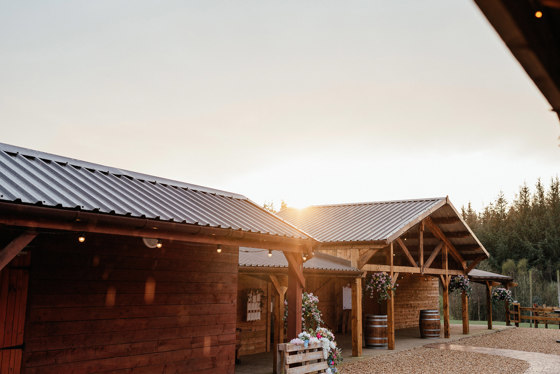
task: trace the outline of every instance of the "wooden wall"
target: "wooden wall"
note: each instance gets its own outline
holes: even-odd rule
[[[234,373],[234,363],[238,252],[237,247],[224,247],[219,255],[214,246],[168,242],[160,249],[148,249],[139,238],[128,238],[112,236],[88,235],[84,244],[77,243],[76,236],[42,234],[33,242],[27,321],[25,331],[24,374],[109,373]]]
[[[438,279],[434,277],[428,277],[417,274],[400,275],[397,282],[399,286],[397,288],[394,301],[395,319],[395,329],[405,328],[418,326],[420,309],[439,309],[439,288]]]
[[[238,280],[237,309],[237,328],[241,329],[241,346],[239,350],[239,356],[261,353],[267,351],[267,324],[271,322],[267,317],[267,313],[270,313],[270,305],[271,295],[269,295],[269,282],[250,275],[240,274]],[[264,291],[263,307],[261,311],[261,319],[256,321],[246,321],[246,291],[252,288],[259,288]]]

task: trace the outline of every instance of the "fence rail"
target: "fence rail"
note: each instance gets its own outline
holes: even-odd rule
[[[521,307],[519,303],[511,303],[510,318],[518,328],[521,321],[527,321],[534,323],[534,327],[538,329],[539,322],[545,323],[544,324],[547,329],[549,324],[558,324],[558,328],[560,329],[560,308],[558,307],[537,306],[533,307]]]

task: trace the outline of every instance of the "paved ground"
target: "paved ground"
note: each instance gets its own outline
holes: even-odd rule
[[[533,374],[537,373],[550,374],[556,374],[560,373],[560,355],[531,352],[508,349],[504,349],[483,347],[478,347],[466,345],[450,344],[434,344],[427,347],[447,350],[464,352],[481,353],[487,355],[507,357],[514,359],[526,361],[529,365],[529,369],[525,371],[525,374]]]

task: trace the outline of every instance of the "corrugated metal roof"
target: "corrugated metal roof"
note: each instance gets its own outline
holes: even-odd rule
[[[438,198],[392,201],[314,206],[303,209],[288,208],[278,213],[279,216],[307,232],[321,242],[355,242],[378,241],[386,240],[418,218],[426,215],[432,211],[446,204],[446,197]]]
[[[268,250],[264,249],[241,247],[239,253],[239,266],[248,267],[284,268],[288,268],[288,263],[282,251],[272,250],[272,257],[268,256]],[[322,253],[315,253],[315,256],[310,259],[303,264],[304,269],[308,269],[334,271],[340,271],[356,272],[360,271],[350,265],[350,261],[337,257]]]
[[[473,280],[482,280],[480,281],[487,280],[510,281],[514,281],[512,277],[496,273],[481,270],[477,269],[474,269],[469,272],[469,277]]]
[[[255,204],[244,196],[232,193],[95,164],[0,143],[0,201],[21,204],[28,204],[63,209],[73,209],[91,212],[143,218],[196,225],[245,231],[294,238],[309,238],[306,234]]]

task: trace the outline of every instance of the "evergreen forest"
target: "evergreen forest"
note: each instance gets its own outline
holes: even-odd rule
[[[528,306],[534,303],[541,305],[558,306],[559,302],[557,271],[560,270],[560,182],[557,176],[545,186],[539,178],[533,189],[523,184],[513,200],[508,202],[501,191],[495,201],[486,206],[479,212],[473,210],[470,203],[461,210],[463,218],[490,254],[490,258],[480,264],[477,268],[512,276],[518,285],[512,288],[513,298],[524,306]],[[469,316],[471,320],[486,320],[486,305],[485,286],[474,284],[469,303]],[[460,319],[461,313],[460,295],[452,295],[451,314],[453,319]],[[493,309],[493,320],[505,320],[505,310],[502,302],[495,303]],[[530,283],[532,283],[532,300],[530,300]]]

